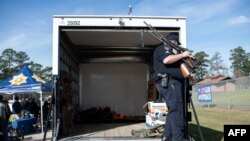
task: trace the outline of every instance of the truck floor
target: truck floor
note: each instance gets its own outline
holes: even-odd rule
[[[160,140],[160,138],[144,138],[134,137],[131,135],[131,131],[134,129],[145,129],[147,128],[145,122],[141,123],[90,123],[86,123],[79,125],[75,125],[73,130],[71,130],[71,133],[70,133],[67,138],[66,136],[60,139],[60,141],[73,140],[71,141],[90,140],[114,140],[118,141],[125,140]]]

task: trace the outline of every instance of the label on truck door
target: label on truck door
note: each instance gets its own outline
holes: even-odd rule
[[[67,20],[67,25],[70,26],[79,26],[80,25],[80,21],[78,20],[69,20],[68,22]]]
[[[64,20],[66,19],[62,17],[62,18],[59,19],[59,25],[63,25],[72,26],[77,26],[81,25],[81,24],[80,20],[75,20],[77,19],[71,20],[67,20],[69,19]]]

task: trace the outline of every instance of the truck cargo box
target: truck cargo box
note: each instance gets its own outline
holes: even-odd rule
[[[83,117],[87,117],[84,120],[91,120],[98,119],[98,114],[91,115],[88,111],[98,109],[108,109],[109,113],[113,114],[111,120],[115,117],[120,117],[126,119],[145,119],[145,110],[142,106],[150,100],[156,100],[150,98],[148,94],[149,90],[149,83],[153,78],[153,54],[155,47],[161,43],[161,42],[151,35],[149,28],[143,23],[145,21],[155,27],[161,34],[165,36],[171,32],[175,32],[179,35],[182,46],[186,48],[186,19],[182,17],[176,17],[122,16],[113,16],[109,15],[103,16],[90,16],[92,15],[78,16],[58,15],[53,17],[53,61],[52,65],[53,71],[53,75],[57,75],[59,79],[58,84],[58,89],[56,93],[56,113],[53,119],[61,118],[62,123],[59,127],[64,127],[59,131],[63,134],[67,134],[73,128],[76,121],[83,122]],[[109,118],[106,122],[110,122]]]

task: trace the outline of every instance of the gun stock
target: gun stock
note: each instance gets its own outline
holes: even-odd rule
[[[185,78],[189,78],[191,75],[191,74],[188,68],[185,63],[181,63],[180,66],[181,72],[183,77]]]

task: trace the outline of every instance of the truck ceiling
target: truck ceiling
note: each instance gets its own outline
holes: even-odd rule
[[[134,61],[138,60],[142,61],[138,58],[147,58],[152,56],[152,53],[156,46],[160,44],[161,42],[150,34],[148,29],[144,28],[139,28],[134,27],[130,28],[126,28],[118,27],[120,28],[100,27],[96,28],[86,27],[82,28],[68,27],[62,27],[61,30],[63,37],[69,41],[71,46],[74,48],[75,52],[77,52],[79,60],[82,60],[82,62],[87,62],[91,60],[98,60],[106,58],[106,60],[115,60],[119,59],[128,60],[134,60]],[[160,33],[165,36],[170,32],[175,32],[179,29],[171,28],[167,29],[159,29]]]

